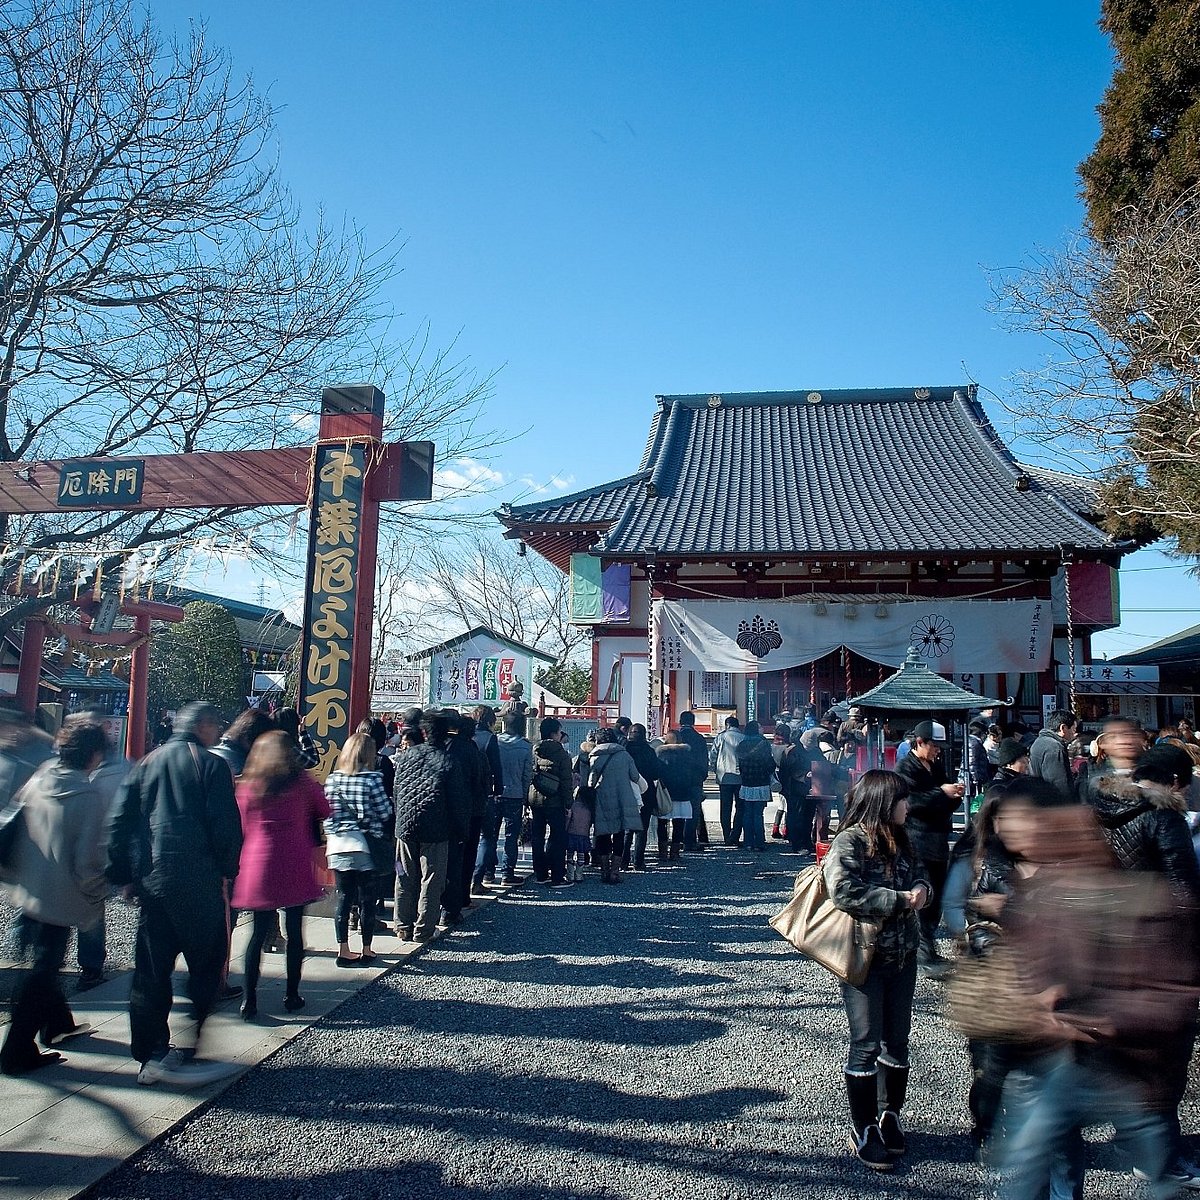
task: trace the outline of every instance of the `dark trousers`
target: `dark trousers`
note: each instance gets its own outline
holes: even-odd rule
[[[646,854],[650,827],[657,813],[657,785],[652,782],[642,797],[640,807],[641,828],[633,832],[627,837],[622,862],[623,867],[628,868],[631,862],[639,868],[645,868]]]
[[[733,784],[719,783],[720,822],[722,833],[722,838],[725,845],[733,845],[737,843],[738,836],[734,829],[734,809],[739,794],[740,784]]]
[[[278,926],[276,910],[253,911],[253,925],[250,939],[247,946],[244,965],[245,1000],[251,1003],[254,999],[261,969],[261,959],[264,945],[276,932]],[[298,995],[304,951],[302,925],[305,905],[285,908],[286,962],[286,993],[289,997]]]
[[[850,1041],[846,1072],[852,1075],[869,1075],[875,1073],[877,1061],[882,1057],[891,1066],[907,1067],[912,1010],[917,974],[916,956],[909,955],[903,962],[877,961],[872,964],[866,980],[858,987],[842,983],[841,990],[849,1027]]]
[[[446,882],[441,899],[441,908],[449,916],[453,918],[460,916],[469,892],[469,886],[463,891],[461,880],[464,851],[464,842],[457,840],[450,840],[447,844]]]
[[[466,839],[464,843],[460,868],[462,902],[464,906],[468,903],[480,844],[484,815],[482,811],[471,816]]]
[[[173,1000],[172,974],[178,957],[182,954],[188,967],[187,991],[194,1020],[202,1027],[215,1003],[226,959],[228,943],[227,908],[222,893],[211,888],[206,892],[192,892],[185,898],[141,897],[130,998],[131,1054],[140,1063],[165,1054],[170,1047],[169,1016]]]
[[[353,906],[360,908],[359,927],[364,948],[371,946],[376,922],[378,906],[378,874],[372,870],[362,871],[336,871],[335,876],[338,893],[338,900],[334,918],[335,936],[340,945],[347,943],[350,911]]]
[[[926,873],[933,890],[930,900],[919,913],[923,950],[927,952],[936,946],[936,932],[941,922],[942,908],[942,899],[948,873],[949,861],[931,861],[925,858],[924,863]]]
[[[618,856],[622,854],[626,836],[624,830],[613,834],[597,835],[595,839],[595,852],[597,856],[606,856],[611,855]]]
[[[813,832],[814,813],[816,802],[815,797],[806,794],[802,796],[794,795],[788,797],[786,804],[787,814],[787,838],[791,849],[796,852],[810,852],[814,851]]]
[[[17,1074],[40,1055],[34,1040],[40,1031],[44,1040],[73,1028],[75,1023],[59,982],[59,971],[64,961],[71,928],[43,923],[25,914],[23,918],[23,935],[32,959],[31,968],[21,973],[13,995],[11,1021],[0,1055],[0,1069]]]
[[[530,828],[532,844],[531,848],[533,872],[537,881],[564,882],[566,877],[566,822],[567,814],[565,809],[559,806],[531,806]]]

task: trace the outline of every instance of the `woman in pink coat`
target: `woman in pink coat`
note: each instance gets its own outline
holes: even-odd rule
[[[290,1012],[301,1009],[305,1002],[299,991],[303,954],[302,922],[305,906],[323,895],[313,871],[315,832],[330,810],[322,787],[301,767],[295,746],[285,733],[276,731],[263,734],[253,744],[235,792],[243,825],[244,842],[231,906],[253,912],[253,929],[245,957],[243,1019],[250,1020],[257,1016],[257,990],[263,945],[275,929],[275,911],[281,908],[285,911],[286,949],[286,993],[283,1006]]]

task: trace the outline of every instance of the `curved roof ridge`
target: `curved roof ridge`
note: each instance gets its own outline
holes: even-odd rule
[[[661,496],[673,494],[692,429],[692,407],[679,404],[672,404],[653,464],[648,490],[651,496]]]
[[[517,517],[529,515],[536,512],[561,507],[616,491],[647,478],[650,473],[647,469],[641,469],[633,474],[611,481],[539,501],[531,501],[521,505],[504,505],[499,515],[506,517]]]

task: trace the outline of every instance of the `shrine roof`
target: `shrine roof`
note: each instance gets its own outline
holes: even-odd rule
[[[660,396],[638,474],[552,501],[506,508],[498,516],[511,535],[610,522],[592,550],[607,559],[633,561],[649,553],[676,558],[891,556],[1059,552],[1064,545],[1095,554],[1120,551],[1110,537],[1089,521],[1095,497],[1086,480],[1018,463],[997,435],[970,387]]]

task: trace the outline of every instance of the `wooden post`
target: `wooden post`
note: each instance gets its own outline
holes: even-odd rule
[[[137,646],[131,654],[125,753],[130,760],[137,761],[146,753],[147,730],[148,676],[150,643],[147,639]],[[148,638],[151,627],[151,616],[143,611],[134,615],[135,632]]]
[[[31,716],[38,710],[40,677],[46,632],[46,624],[40,619],[35,617],[25,620],[18,674],[16,695],[19,707]]]

